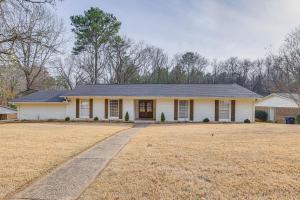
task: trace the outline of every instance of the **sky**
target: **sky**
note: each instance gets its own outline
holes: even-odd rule
[[[70,16],[81,14],[91,7],[98,7],[106,12],[114,14],[122,23],[120,34],[132,39],[137,42],[142,41],[146,43],[163,49],[169,56],[187,51],[194,51],[210,59],[225,59],[232,56],[251,59],[262,58],[271,51],[276,51],[283,42],[287,34],[300,25],[300,0],[63,0],[63,2],[58,2],[56,8],[58,16],[64,20],[66,25],[66,34],[71,43],[66,48],[72,48],[73,35],[71,31],[70,20]]]

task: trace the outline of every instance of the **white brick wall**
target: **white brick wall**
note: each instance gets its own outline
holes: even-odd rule
[[[72,119],[76,119],[76,100],[74,97],[69,103],[65,104],[61,103],[62,104],[22,104],[18,106],[18,113],[19,119],[37,120],[38,119],[64,119],[65,117],[69,117]],[[194,122],[201,122],[205,118],[209,118],[210,121],[214,121],[215,101],[214,99],[194,99]],[[236,122],[243,122],[246,118],[254,122],[255,103],[254,101],[245,99],[246,100],[236,100]],[[166,121],[174,121],[174,99],[156,99],[156,120],[160,121],[162,111],[165,115]],[[98,117],[100,120],[104,120],[105,111],[104,104],[105,98],[94,98],[93,113],[94,117]],[[123,120],[127,111],[132,122],[135,118],[134,99],[123,99]]]
[[[156,120],[159,121],[160,121],[161,117],[161,113],[163,112],[165,116],[167,122],[168,121],[174,121],[174,99],[157,99],[156,102]]]
[[[61,103],[49,104],[51,103],[44,104],[38,103],[40,104],[23,104],[18,106],[18,119],[23,120],[40,120],[59,119],[65,119],[66,115],[66,105],[62,103],[60,104]]]
[[[104,120],[105,116],[104,117],[105,113],[105,99],[101,99],[95,98],[93,101],[93,115],[94,117],[98,117],[100,121],[101,120]]]
[[[123,120],[127,111],[129,115],[129,120],[132,121],[135,119],[134,102],[134,100],[132,99],[123,99]]]
[[[210,121],[214,121],[215,115],[214,116],[215,108],[215,100],[209,99],[205,99],[201,100],[194,100],[194,121],[200,121],[202,122],[204,118],[209,118]]]

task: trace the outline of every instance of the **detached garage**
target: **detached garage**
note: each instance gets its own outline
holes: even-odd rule
[[[300,113],[300,109],[299,106],[300,100],[299,95],[295,94],[283,93],[273,93],[259,100],[256,104],[256,110],[260,110],[265,111],[268,113],[268,120],[271,121],[281,123],[285,123],[285,117],[295,117]]]
[[[0,105],[0,120],[4,120],[15,119],[17,118],[17,110],[4,106]]]

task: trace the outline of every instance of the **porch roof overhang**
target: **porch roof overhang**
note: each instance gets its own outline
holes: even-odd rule
[[[199,97],[193,96],[155,96],[96,96],[93,95],[89,96],[62,96],[60,97],[68,99],[75,98],[83,98],[89,99],[87,98],[102,99],[106,98],[109,99],[132,99],[139,100],[139,99],[143,100],[168,99],[219,99],[221,100],[226,99],[230,100],[234,99],[247,100],[256,100],[259,98],[249,97],[233,97],[235,96],[229,97],[207,97],[203,96]]]

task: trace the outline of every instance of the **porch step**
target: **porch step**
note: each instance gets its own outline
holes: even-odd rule
[[[135,120],[134,123],[139,124],[154,124],[155,122],[155,120]]]

